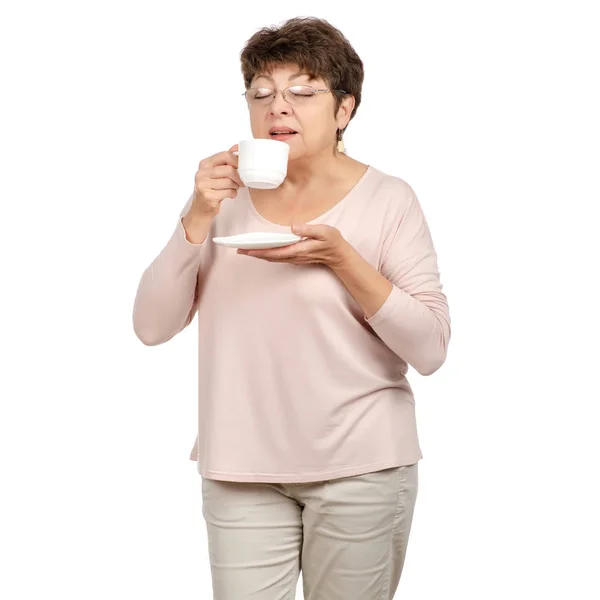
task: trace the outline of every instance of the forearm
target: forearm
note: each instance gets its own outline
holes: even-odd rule
[[[436,371],[445,360],[450,334],[450,326],[446,296],[440,292],[423,293],[413,296],[395,286],[357,252],[353,247],[344,250],[343,258],[333,270],[365,313],[365,318],[383,342],[403,360],[412,366],[422,375],[429,375]]]
[[[176,230],[167,244],[142,275],[134,302],[133,317],[134,330],[139,339],[147,345],[156,345],[166,342],[190,323],[196,310],[198,274],[202,257],[202,244],[195,244],[191,241],[202,236],[202,231],[198,229],[191,230],[190,235],[186,233],[183,223],[179,223]]]
[[[388,297],[393,287],[392,283],[387,279],[360,255],[350,244],[346,244],[342,252],[342,258],[332,269],[362,309],[367,319],[377,313]]]
[[[191,211],[182,218],[182,224],[185,230],[186,238],[191,244],[200,245],[207,239],[213,219],[212,217],[202,216],[195,216]]]

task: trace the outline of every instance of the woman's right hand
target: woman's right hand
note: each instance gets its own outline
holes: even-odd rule
[[[198,217],[207,218],[214,218],[219,212],[222,200],[226,198],[236,198],[239,187],[245,187],[237,171],[238,163],[238,158],[233,152],[238,150],[237,143],[227,151],[219,153],[204,159],[199,163],[199,167],[195,175],[194,195],[190,213]]]

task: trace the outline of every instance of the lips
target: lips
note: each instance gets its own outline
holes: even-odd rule
[[[295,134],[298,132],[288,127],[282,126],[273,126],[269,131],[270,136],[285,135]]]

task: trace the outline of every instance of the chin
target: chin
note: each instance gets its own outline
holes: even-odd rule
[[[284,142],[288,144],[290,149],[289,152],[289,160],[296,159],[308,155],[306,147],[302,144],[294,143],[294,140],[290,140]]]

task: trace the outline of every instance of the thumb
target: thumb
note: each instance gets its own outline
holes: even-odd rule
[[[300,236],[309,237],[321,241],[327,241],[329,238],[329,233],[332,228],[322,224],[294,224],[292,227],[292,232]]]
[[[237,152],[239,149],[239,144],[235,144],[227,151],[230,152]],[[236,154],[235,156],[236,158],[234,168],[238,169],[239,160]],[[240,180],[241,184],[240,187],[246,187],[244,183]]]
[[[293,224],[291,228],[292,232],[293,233],[297,235],[304,236],[309,236],[310,238],[310,233],[311,227],[305,224]]]

